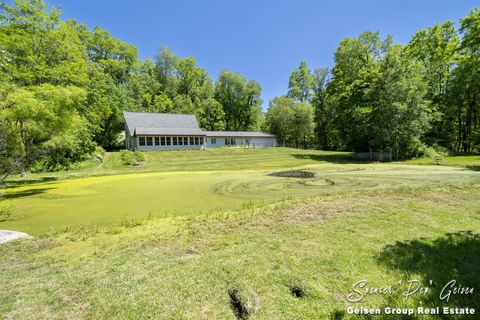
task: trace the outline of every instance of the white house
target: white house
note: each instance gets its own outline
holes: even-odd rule
[[[125,124],[125,143],[127,149],[150,150],[171,150],[194,149],[202,149],[227,146],[245,145],[254,148],[263,148],[274,147],[276,144],[275,135],[261,132],[216,131],[205,131],[201,130],[194,115],[180,114],[154,113],[134,112],[124,112]]]

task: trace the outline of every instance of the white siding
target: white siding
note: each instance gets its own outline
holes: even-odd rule
[[[231,137],[226,136],[222,137],[206,137],[206,147],[209,148],[222,147],[227,146],[224,141],[227,139],[235,139],[235,146],[246,145],[252,148],[267,148],[276,146],[276,142],[274,137]],[[212,139],[216,139],[216,144],[212,143]]]

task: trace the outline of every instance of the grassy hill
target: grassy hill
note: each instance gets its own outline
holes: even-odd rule
[[[427,286],[433,280],[431,292],[404,299],[401,291],[388,295],[375,295],[364,298],[367,307],[398,306],[439,305],[437,290],[453,277],[466,286],[479,287],[480,237],[479,206],[480,172],[475,170],[478,158],[461,159],[462,167],[407,164],[351,163],[349,154],[279,148],[263,150],[234,149],[182,152],[149,152],[144,167],[124,167],[116,153],[107,153],[103,163],[84,163],[73,171],[50,174],[35,174],[11,180],[4,205],[13,208],[13,214],[0,218],[0,228],[31,232],[35,239],[0,246],[0,281],[7,290],[0,290],[0,318],[13,319],[359,319],[346,313],[346,307],[361,305],[349,303],[346,298],[355,282],[366,278],[371,286],[386,286],[415,278]],[[449,305],[480,307],[478,296],[454,296]],[[294,170],[313,172],[313,177],[278,177],[270,174]],[[433,319],[419,316],[415,319]]]

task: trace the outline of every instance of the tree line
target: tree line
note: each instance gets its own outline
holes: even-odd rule
[[[86,159],[99,147],[109,150],[120,147],[119,133],[124,129],[122,110],[195,114],[202,128],[208,130],[259,130],[262,123],[261,102],[261,87],[257,82],[248,80],[238,73],[227,70],[222,71],[215,84],[205,69],[198,66],[193,57],[180,58],[167,48],[160,48],[157,55],[152,59],[140,61],[135,47],[111,36],[109,32],[97,27],[92,30],[76,21],[62,21],[60,10],[49,6],[42,0],[16,0],[13,5],[0,4],[0,172],[35,170],[55,170],[67,167],[72,163]]]
[[[478,151],[480,140],[479,98],[480,92],[480,9],[475,9],[459,21],[459,28],[449,21],[416,33],[407,45],[394,44],[391,36],[381,39],[378,32],[365,32],[357,37],[342,39],[334,55],[335,64],[331,70],[323,68],[311,70],[304,61],[290,74],[287,93],[270,101],[266,115],[262,113],[261,87],[257,82],[245,79],[241,74],[226,70],[222,71],[215,82],[193,57],[180,58],[167,48],[161,47],[154,59],[140,60],[136,47],[111,36],[109,32],[98,27],[91,29],[72,20],[63,21],[59,10],[45,4],[43,0],[16,0],[13,5],[0,4],[0,171],[4,176],[15,171],[56,170],[69,167],[73,163],[87,159],[100,148],[110,150],[122,147],[120,133],[124,128],[122,110],[195,114],[203,130],[264,130],[276,134],[280,145],[331,150],[368,151],[392,151],[399,159],[443,151],[467,152]]]
[[[287,93],[270,101],[264,128],[276,134],[281,144],[299,147],[314,147],[330,150],[369,151],[381,151],[392,152],[398,159],[448,152],[470,152],[480,150],[480,9],[474,9],[460,21],[458,29],[450,20],[424,30],[418,31],[406,45],[394,44],[391,36],[382,39],[377,32],[364,32],[357,37],[342,39],[334,55],[335,65],[329,70],[323,68],[311,70],[305,61],[301,62],[298,68],[291,73]]]

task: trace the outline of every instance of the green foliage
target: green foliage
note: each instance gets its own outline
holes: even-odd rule
[[[89,140],[89,133],[82,129],[87,125],[78,116],[76,111],[84,100],[85,94],[84,90],[74,86],[62,87],[45,84],[38,86],[33,86],[15,89],[7,94],[0,110],[0,118],[4,120],[8,132],[13,136],[8,138],[19,142],[14,154],[17,154],[21,169],[25,170],[38,161],[44,161],[48,159],[63,160],[57,165],[66,167],[71,160],[81,160],[80,153],[92,151],[92,146]],[[58,157],[59,153],[64,153],[65,157]]]
[[[133,155],[137,162],[144,162],[146,159],[144,153],[138,150],[137,150],[133,152]]]
[[[289,79],[289,88],[287,96],[302,102],[311,101],[312,93],[314,86],[314,78],[312,74],[305,61],[302,61],[297,69],[292,72]]]
[[[403,54],[401,45],[394,45],[389,48],[383,60],[379,62],[378,76],[373,82],[369,93],[372,108],[368,120],[368,125],[371,129],[369,133],[370,138],[369,145],[370,149],[383,151],[392,150],[397,158],[406,158],[415,156],[422,145],[421,139],[430,126],[432,115],[429,103],[425,98],[427,87],[423,80],[423,65],[414,62]]]
[[[22,86],[27,85],[36,85],[47,83],[58,85],[81,85],[87,82],[88,78],[87,74],[86,51],[77,31],[75,23],[59,21],[60,12],[55,9],[48,9],[43,1],[25,0],[18,0],[15,5],[10,6],[3,3],[0,8],[5,12],[0,17],[0,51],[7,62],[0,64],[1,72],[7,75],[15,83]]]
[[[124,165],[128,165],[133,166],[131,165],[136,165],[141,162],[143,162],[147,159],[145,159],[145,155],[140,151],[122,150],[121,153],[121,159]]]
[[[224,130],[225,126],[225,113],[221,104],[213,98],[208,99],[203,101],[202,106],[197,114],[197,118],[199,122],[200,127],[206,130],[214,131],[219,130]]]
[[[226,130],[241,131],[247,131],[253,129],[258,129],[260,124],[262,115],[261,110],[261,86],[256,82],[247,80],[238,73],[232,72],[228,70],[223,70],[220,74],[215,86],[215,99],[223,106],[225,114],[225,124]]]
[[[277,142],[283,145],[308,148],[312,142],[314,131],[314,108],[307,102],[298,102],[288,97],[278,97],[270,102],[268,111],[266,115],[265,128],[266,126],[267,131],[274,133],[277,137]]]

